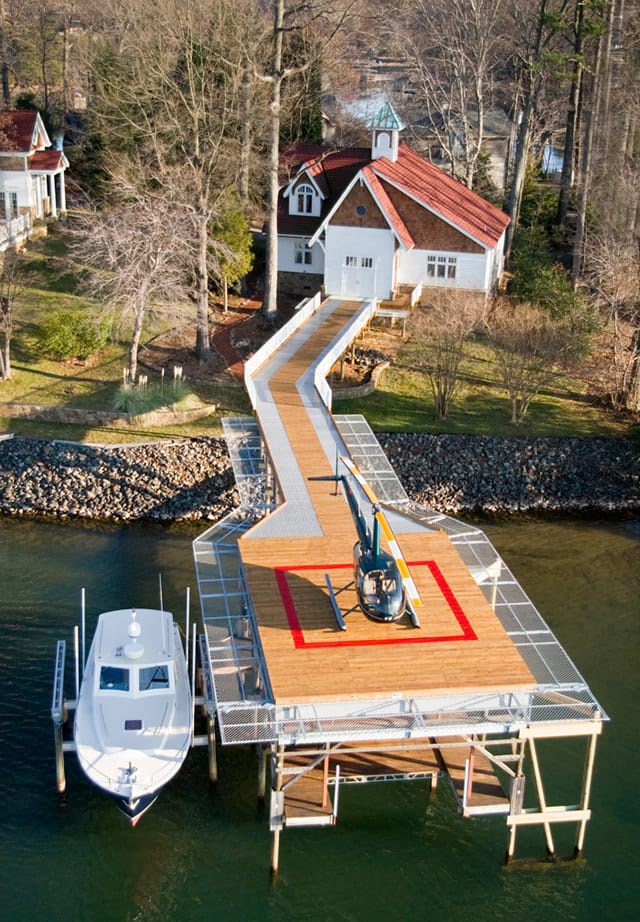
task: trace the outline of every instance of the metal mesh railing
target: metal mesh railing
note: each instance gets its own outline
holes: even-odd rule
[[[395,700],[352,701],[278,707],[273,702],[250,597],[244,587],[237,539],[271,508],[265,498],[270,488],[259,429],[252,418],[224,421],[239,492],[246,502],[194,541],[194,557],[222,742],[229,744],[272,742],[316,744],[334,741],[458,736],[472,733],[509,734],[526,725],[559,721],[573,724],[607,718],[577,669],[482,530],[410,501],[364,417],[340,416],[335,421],[350,453],[381,500],[431,526],[446,532],[538,683],[534,691],[502,691]]]

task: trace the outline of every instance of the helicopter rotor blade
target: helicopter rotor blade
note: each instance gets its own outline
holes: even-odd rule
[[[397,565],[410,602],[414,606],[422,605],[422,601],[394,533],[380,506],[380,501],[371,487],[367,482],[359,469],[352,460],[341,455],[341,460],[356,480],[369,500],[374,504],[374,515],[385,537],[392,555]]]

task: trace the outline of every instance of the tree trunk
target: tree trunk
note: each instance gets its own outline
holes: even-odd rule
[[[143,325],[145,312],[145,303],[146,295],[142,291],[138,293],[138,302],[135,314],[132,336],[129,348],[129,362],[128,375],[130,384],[134,385],[136,380],[139,348]]]
[[[584,8],[585,0],[577,0],[575,12],[574,27],[574,60],[567,115],[563,162],[558,203],[557,222],[565,231],[569,207],[570,197],[574,181],[574,164],[578,117],[578,103],[581,90],[583,70],[584,24]]]
[[[284,9],[284,0],[274,0],[274,32],[273,61],[271,77],[271,95],[268,149],[267,222],[265,285],[264,297],[262,310],[265,317],[271,320],[277,316],[277,286],[278,244],[277,237],[278,231],[277,212],[279,185],[278,178],[279,156],[279,141],[282,81],[283,77],[282,64]]]
[[[634,356],[629,383],[625,397],[625,405],[627,409],[635,413],[640,412],[640,327],[635,332],[633,346]]]
[[[505,235],[505,259],[509,260],[514,235],[519,217],[529,152],[532,117],[536,107],[540,83],[539,70],[543,41],[544,28],[546,23],[546,10],[547,0],[540,0],[539,4],[535,38],[527,66],[523,110],[518,135],[512,183],[506,209],[511,219]]]
[[[575,287],[582,276],[584,257],[584,243],[586,228],[586,219],[591,187],[592,166],[596,119],[602,87],[601,76],[600,72],[603,46],[603,36],[598,38],[592,71],[589,107],[585,110],[583,143],[581,155],[578,202],[575,235],[573,243],[572,264],[572,279]]]
[[[209,325],[208,272],[207,256],[208,244],[208,222],[205,214],[201,212],[198,217],[198,255],[197,276],[198,288],[197,321],[196,356],[199,362],[204,362],[209,358],[211,351],[209,337]]]
[[[251,116],[252,112],[252,82],[248,64],[243,71],[241,87],[240,114],[240,138],[241,142],[240,165],[238,180],[238,190],[241,201],[245,207],[248,203],[250,183],[250,168],[252,144]]]
[[[5,0],[0,0],[0,48],[2,76],[2,101],[5,109],[9,109],[11,104],[11,99],[9,79],[8,46],[6,30],[7,26],[5,6]]]

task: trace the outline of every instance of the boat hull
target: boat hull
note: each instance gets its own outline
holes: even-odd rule
[[[115,796],[114,800],[118,809],[127,819],[132,827],[135,827],[144,814],[148,811],[158,798],[160,790],[131,799]]]
[[[74,737],[77,755],[81,768],[90,781],[108,794],[133,827],[156,800],[160,791],[179,771],[191,746],[193,723],[191,685],[178,629],[169,612],[144,609],[107,612],[100,616],[85,668],[74,723]]]

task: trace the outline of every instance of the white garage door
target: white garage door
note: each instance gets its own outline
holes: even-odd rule
[[[341,293],[342,297],[366,298],[375,296],[375,265],[373,257],[367,256],[346,255],[342,266]]]

